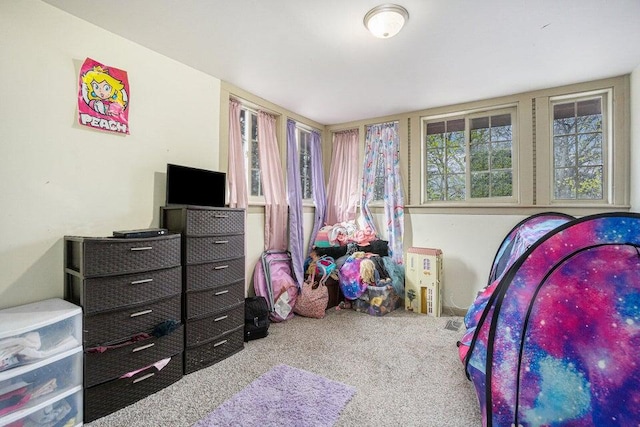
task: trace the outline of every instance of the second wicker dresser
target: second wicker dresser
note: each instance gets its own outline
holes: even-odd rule
[[[188,374],[216,363],[243,349],[244,341],[245,249],[244,250],[245,214],[243,209],[201,207],[197,206],[170,206],[161,208],[161,226],[174,233],[182,232],[183,300],[183,321],[185,329],[184,373]]]

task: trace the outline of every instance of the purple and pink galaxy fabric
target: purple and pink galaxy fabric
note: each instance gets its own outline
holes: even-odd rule
[[[462,354],[467,374],[474,384],[481,406],[484,426],[639,426],[640,420],[640,218],[638,214],[616,213],[595,215],[568,222],[541,237],[503,273],[483,307],[467,352]]]

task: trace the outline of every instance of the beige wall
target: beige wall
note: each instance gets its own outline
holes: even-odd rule
[[[231,94],[264,105],[283,118],[290,117],[324,130],[322,125],[314,123],[245,92],[98,28],[39,1],[8,0],[0,2],[0,54],[2,58],[0,87],[3,97],[0,107],[1,154],[0,159],[0,205],[2,209],[0,252],[0,308],[63,295],[63,257],[62,236],[67,235],[106,236],[114,230],[158,226],[158,209],[164,202],[164,172],[167,161],[226,171],[226,148],[228,115],[226,100]],[[412,246],[437,247],[444,251],[444,306],[465,309],[473,300],[477,291],[486,284],[491,262],[500,243],[512,226],[533,212],[459,214],[409,207],[406,212],[405,248]],[[78,69],[86,57],[126,70],[131,84],[130,135],[125,137],[78,127],[76,102]],[[636,166],[640,157],[640,65],[631,76],[632,208],[640,210],[640,175]],[[247,220],[247,288],[251,287],[251,275],[263,249],[264,221],[262,207],[254,206],[249,209]],[[304,213],[305,234],[312,228],[313,211],[307,207]],[[325,165],[329,164],[330,132],[324,131]],[[284,136],[285,120],[281,120],[279,132]],[[210,100],[223,99],[221,105]],[[404,147],[402,156],[409,157]]]
[[[631,75],[630,83],[631,101],[630,128],[631,150],[631,165],[630,169],[631,173],[631,194],[630,198],[631,204],[631,210],[635,212],[640,212],[640,121],[640,63]]]
[[[442,249],[444,271],[442,301],[446,314],[463,312],[474,300],[478,290],[486,285],[492,261],[501,242],[512,227],[529,215],[545,211],[561,211],[576,216],[615,210],[628,210],[628,183],[625,178],[628,164],[626,156],[616,156],[616,170],[615,203],[611,206],[560,206],[542,202],[545,194],[540,183],[548,176],[547,164],[543,160],[537,165],[539,193],[535,204],[533,192],[533,145],[532,100],[536,99],[539,105],[544,104],[549,96],[608,88],[615,88],[616,127],[622,131],[616,133],[616,147],[626,148],[628,136],[625,124],[629,118],[627,93],[628,85],[627,75],[607,79],[526,93],[402,114],[334,125],[327,127],[327,134],[344,129],[359,128],[362,147],[367,125],[398,120],[401,145],[400,161],[405,187],[405,238],[403,243],[405,251],[411,246],[437,248]],[[519,167],[523,178],[520,182],[518,202],[509,206],[474,205],[454,206],[443,204],[421,205],[421,117],[425,117],[486,108],[498,105],[518,105]],[[384,227],[385,222],[382,208],[374,209],[379,233]],[[545,134],[539,132],[537,140],[537,153],[543,152]],[[536,123],[540,130],[550,125],[546,123]]]
[[[218,169],[219,126],[219,100],[220,81],[108,32],[39,1],[5,0],[0,3],[0,77],[0,148],[0,204],[1,208],[0,259],[0,308],[63,295],[63,235],[108,236],[114,230],[157,227],[159,207],[164,204],[165,170],[168,162]],[[96,131],[77,125],[78,69],[86,57],[127,71],[131,89],[129,118],[131,134],[126,136]]]

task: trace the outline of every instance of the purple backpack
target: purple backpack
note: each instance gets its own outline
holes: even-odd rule
[[[295,304],[298,293],[298,284],[293,278],[292,271],[291,256],[288,251],[267,251],[262,254],[261,260],[256,264],[253,283],[256,296],[261,296],[266,299],[270,310],[270,319],[274,322],[279,322],[290,319],[294,316],[293,308]]]

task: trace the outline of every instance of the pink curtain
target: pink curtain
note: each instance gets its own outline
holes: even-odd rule
[[[265,250],[287,250],[287,244],[288,206],[276,134],[276,118],[264,111],[258,111],[258,142],[261,178],[265,200]]]
[[[246,175],[240,123],[240,104],[234,100],[230,100],[229,107],[229,144],[228,167],[229,207],[247,208],[248,202]]]
[[[358,147],[359,139],[359,131],[355,129],[334,133],[334,139],[331,166],[327,192],[327,208],[326,223],[330,225],[345,221],[355,220],[359,195],[358,176],[360,167],[358,163],[359,155]]]

